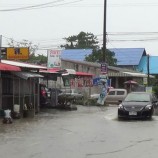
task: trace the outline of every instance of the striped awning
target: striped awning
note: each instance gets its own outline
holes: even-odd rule
[[[109,74],[108,72],[108,77],[137,77],[144,78],[148,77],[148,75],[143,73],[133,72],[110,72]],[[150,75],[150,78],[154,78],[154,76]]]

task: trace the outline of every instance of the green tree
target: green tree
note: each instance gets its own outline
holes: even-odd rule
[[[103,55],[102,50],[99,46],[98,44],[99,44],[97,37],[92,33],[86,33],[82,31],[77,35],[70,36],[66,38],[63,39],[65,39],[67,44],[63,45],[61,45],[62,48],[69,49],[93,49],[92,54],[91,54],[86,57],[85,56],[85,61],[94,62],[103,62]],[[108,65],[115,66],[117,61],[114,56],[114,52],[112,52],[108,50],[106,50],[105,55],[105,59],[108,64]]]
[[[103,53],[102,49],[96,50],[95,48],[92,53],[92,54],[89,55],[85,57],[85,60],[91,62],[103,62],[104,61],[103,58]],[[116,65],[117,59],[116,60],[114,52],[112,52],[107,49],[106,48],[105,55],[105,60],[107,64],[108,62],[108,65],[112,66]]]
[[[63,45],[61,45],[62,48],[69,49],[91,49],[89,48],[93,49],[97,49],[98,47],[98,41],[96,36],[95,36],[91,33],[80,32],[78,35],[68,36],[70,37],[64,38],[64,41],[65,39],[67,44]]]

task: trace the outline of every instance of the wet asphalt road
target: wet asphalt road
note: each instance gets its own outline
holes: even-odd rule
[[[4,125],[0,122],[0,158],[126,158],[124,157],[131,158],[156,158],[158,153],[158,116],[154,116],[152,120],[140,120],[118,121],[117,118],[117,107],[96,107],[94,106],[90,107],[78,106],[78,111],[60,111],[51,109],[42,111],[35,118],[31,119],[25,119],[15,120],[13,124],[9,125]]]

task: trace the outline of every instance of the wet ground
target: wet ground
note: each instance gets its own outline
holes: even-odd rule
[[[126,157],[131,158],[135,157],[144,158],[153,158],[157,157],[158,139],[158,116],[153,116],[153,120],[135,120],[117,121],[117,107],[113,106],[108,107],[82,106],[78,106],[78,111],[61,111],[53,109],[42,110],[35,118],[15,120],[13,124],[8,124],[8,125],[0,123],[0,158],[119,158]]]

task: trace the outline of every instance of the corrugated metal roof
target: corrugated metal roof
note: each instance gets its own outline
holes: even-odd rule
[[[13,72],[13,74],[17,75],[19,77],[27,80],[29,78],[40,78],[45,77],[41,75],[36,73],[26,72]]]
[[[67,59],[80,61],[84,61],[85,57],[88,55],[92,53],[92,49],[69,49],[65,50],[62,50],[61,54],[61,58],[63,59]]]
[[[110,72],[109,74],[108,72],[108,77],[137,77],[142,78],[146,77],[147,79],[147,74],[143,73],[135,72],[119,72],[113,73],[115,72]],[[150,75],[150,78],[154,78],[154,76]]]
[[[17,66],[25,68],[39,69],[48,69],[46,67],[37,65],[30,64],[16,61],[6,60],[1,60],[2,63],[9,64],[10,65]]]
[[[16,66],[11,65],[3,63],[0,63],[0,71],[21,71],[21,68]]]
[[[141,59],[143,54],[147,55],[146,54],[146,52],[144,48],[111,48],[113,49],[108,49],[111,51],[115,53],[115,57],[117,60],[117,65],[119,66],[124,65],[128,66],[133,65],[139,65],[139,63]]]
[[[158,74],[158,56],[149,56],[149,74]],[[147,74],[148,73],[147,68],[147,56],[143,56],[140,63],[138,67],[139,71],[140,71]]]

